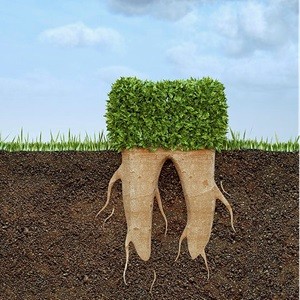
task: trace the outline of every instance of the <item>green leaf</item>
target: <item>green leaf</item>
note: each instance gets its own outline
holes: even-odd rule
[[[141,146],[150,148],[163,147],[169,149],[183,148],[188,151],[205,147],[210,148],[219,147],[221,141],[225,140],[225,136],[227,132],[228,121],[226,97],[224,91],[224,86],[219,82],[208,77],[200,79],[191,78],[186,80],[165,80],[156,82],[140,80],[134,77],[121,77],[112,86],[106,106],[106,113],[107,127],[109,140],[119,151],[126,148]]]

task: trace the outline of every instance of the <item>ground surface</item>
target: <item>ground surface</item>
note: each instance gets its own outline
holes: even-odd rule
[[[151,259],[147,262],[140,260],[131,246],[130,261],[126,277],[129,286],[124,285],[122,275],[125,260],[124,243],[126,232],[126,224],[122,204],[121,183],[117,182],[113,190],[111,204],[97,219],[93,218],[104,203],[109,179],[121,163],[121,154],[110,152],[0,153],[0,299],[152,299],[289,299],[298,299],[298,153],[274,153],[258,151],[230,151],[217,154],[215,180],[219,186],[222,179],[224,189],[232,195],[227,197],[233,207],[236,233],[231,230],[228,213],[218,200],[211,239],[206,249],[211,273],[209,282],[202,258],[190,259],[185,240],[179,260],[175,263],[179,238],[186,223],[186,209],[179,179],[172,163],[167,161],[162,170],[159,183],[162,199],[169,223],[168,235],[164,236],[164,222],[155,203],[154,210]],[[154,286],[152,296],[148,293],[153,277],[153,269],[158,275]],[[115,212],[102,229],[102,222],[111,212],[113,206]]]

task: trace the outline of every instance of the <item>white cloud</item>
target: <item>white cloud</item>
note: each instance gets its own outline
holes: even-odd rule
[[[177,22],[177,24],[179,27],[185,29],[183,30],[188,30],[193,31],[197,28],[195,28],[199,22],[199,15],[197,11],[195,10],[193,10],[187,14]]]
[[[289,43],[297,43],[297,25],[298,15],[295,6],[297,1],[291,0],[269,0],[265,2],[259,1],[254,1],[234,2],[230,1],[220,6],[215,13],[212,14],[210,19],[212,26],[211,30],[217,32],[221,40],[220,46],[224,49],[225,53],[229,55],[238,56],[249,55],[256,51],[273,51],[284,46]]]
[[[46,41],[60,46],[77,47],[96,46],[106,48],[108,47],[116,50],[122,46],[122,38],[120,34],[115,30],[110,28],[100,27],[93,29],[80,22],[76,23],[54,28],[45,31],[41,33],[40,38],[42,41]]]
[[[148,15],[153,16],[157,18],[171,21],[175,21],[180,19],[190,12],[192,9],[192,5],[197,1],[193,0],[184,0],[186,1],[178,0],[108,0],[109,7],[112,12],[120,13],[124,15],[131,16],[135,16]]]
[[[108,2],[110,9],[114,12],[115,12],[131,16],[134,15],[142,15],[147,13],[151,7],[155,2],[154,0],[124,0],[109,0]]]
[[[231,5],[223,5],[212,17],[212,22],[220,33],[229,38],[235,38],[238,34],[238,16],[237,12],[233,9]]]
[[[292,46],[287,47],[284,51],[271,55],[267,53],[261,53],[255,54],[250,57],[224,57],[211,54],[202,54],[195,43],[183,43],[171,48],[167,51],[166,56],[176,72],[185,77],[197,77],[210,76],[220,80],[227,84],[241,87],[244,86],[266,89],[294,88],[298,88],[297,73],[297,65],[295,62],[297,59],[297,48]]]
[[[188,1],[172,0],[160,0],[162,1],[158,1],[157,7],[153,7],[153,14],[154,16],[162,19],[166,19],[171,21],[175,21],[179,19],[180,19],[186,15],[192,10],[192,6],[191,5],[192,1],[186,0]]]
[[[167,59],[174,65],[176,70],[177,70],[183,75],[189,75],[184,73],[190,73],[191,75],[189,76],[192,76],[197,72],[200,58],[196,44],[192,42],[185,42],[167,50]],[[202,70],[199,70],[199,74],[200,72]]]
[[[246,1],[225,1],[220,4],[216,1],[211,1],[206,10],[200,8],[188,14],[176,24],[178,38],[173,40],[172,44],[166,52],[166,57],[173,67],[173,72],[186,77],[193,76],[197,77],[210,76],[220,79],[224,82],[232,84],[239,87],[244,86],[270,89],[289,88],[298,88],[297,61],[298,50],[297,27],[297,1],[280,0],[252,1]]]

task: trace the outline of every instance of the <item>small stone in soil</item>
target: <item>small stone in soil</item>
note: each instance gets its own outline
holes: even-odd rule
[[[83,278],[83,282],[85,283],[89,283],[90,281],[89,277],[86,275],[84,275]]]

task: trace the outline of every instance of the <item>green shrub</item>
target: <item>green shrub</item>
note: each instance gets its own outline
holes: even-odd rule
[[[134,77],[121,77],[112,86],[107,103],[106,117],[108,134],[108,138],[113,147],[119,151],[135,147],[139,147],[151,149],[162,148],[176,150],[195,150],[205,148],[220,149],[226,138],[228,121],[226,97],[224,91],[224,86],[219,81],[206,77],[199,80],[193,78],[185,80],[144,81]]]

